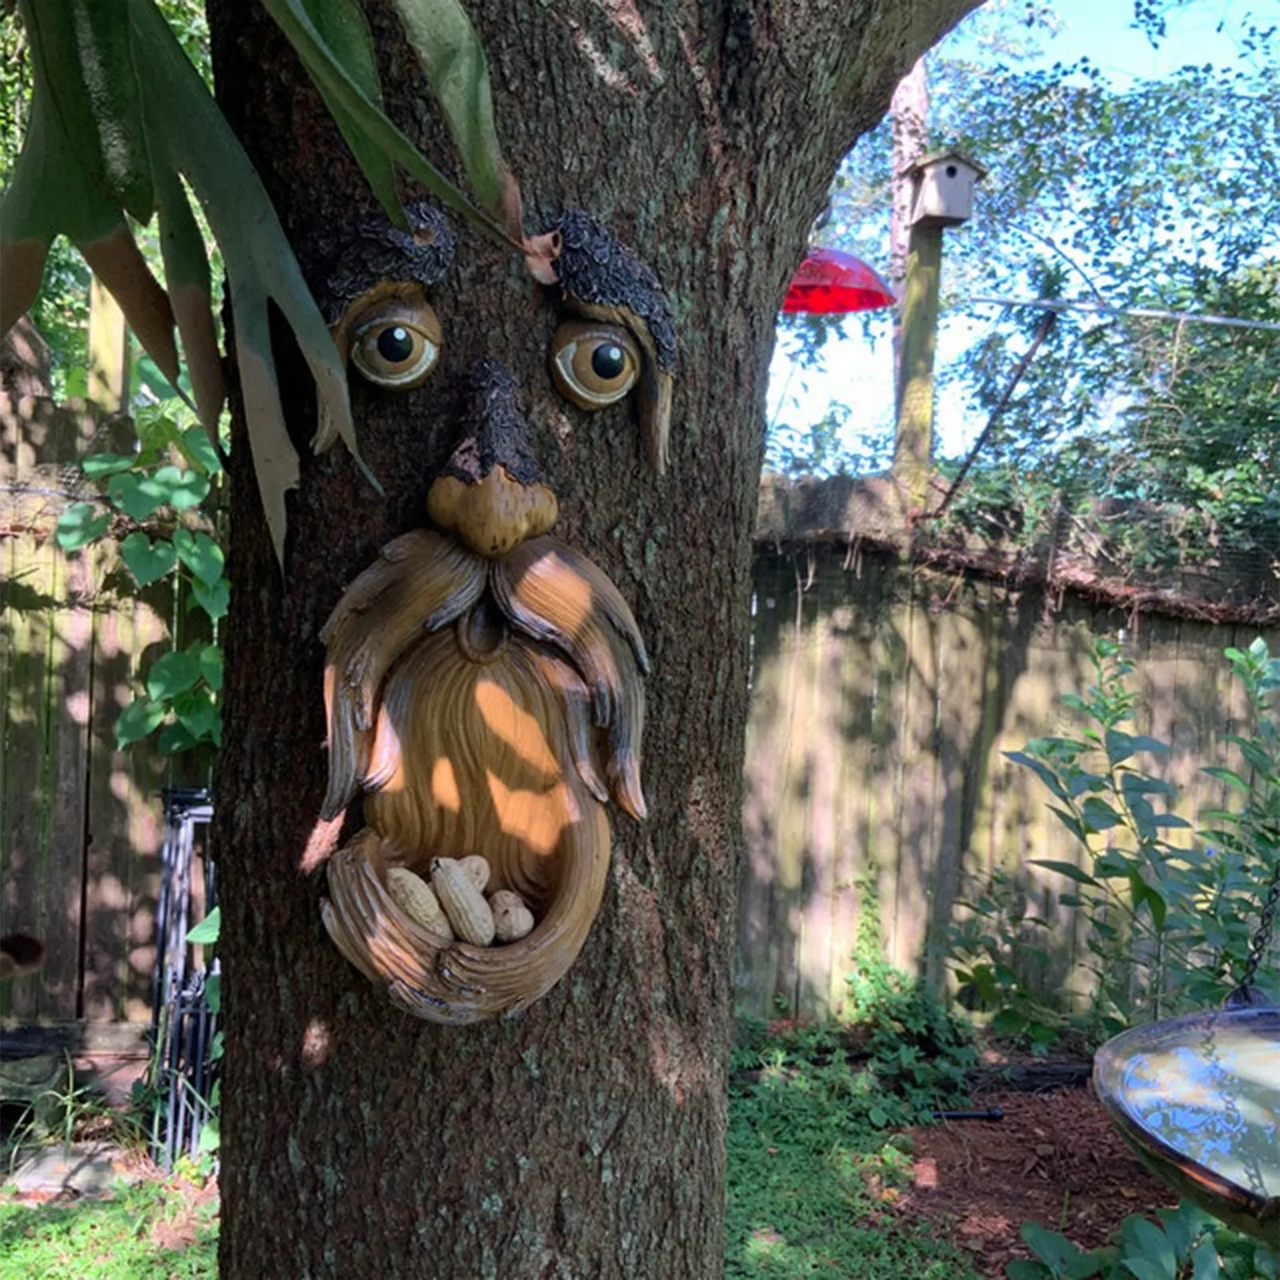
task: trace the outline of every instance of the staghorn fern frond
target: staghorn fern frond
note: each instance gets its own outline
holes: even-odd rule
[[[274,303],[289,324],[316,382],[319,418],[343,441],[375,487],[358,451],[343,362],[307,287],[261,180],[153,0],[17,0],[32,52],[33,89],[28,131],[9,186],[0,200],[0,337],[27,311],[38,291],[48,249],[56,235],[67,234],[115,297],[139,340],[176,388],[179,375],[175,317],[202,422],[212,435],[225,397],[214,329],[207,257],[184,188],[184,180],[198,198],[222,253],[232,304],[235,341],[255,474],[277,557],[284,567],[287,491],[299,482],[298,456],[286,429],[268,322],[268,303]],[[504,246],[534,257],[543,249],[523,237],[518,186],[502,159],[494,130],[487,67],[476,34],[457,0],[394,0],[483,207],[478,210],[383,113],[371,37],[357,0],[263,0],[319,88],[376,195],[396,224],[407,225],[394,180],[398,164],[450,208]],[[160,287],[138,250],[126,215],[144,224],[157,212],[168,289]]]
[[[432,192],[446,207],[506,248],[522,250],[522,231],[503,215],[519,205],[518,188],[503,163],[493,127],[487,66],[473,28],[460,6],[451,0],[396,0],[396,6],[455,139],[461,147],[465,168],[485,208],[477,209],[382,111],[375,95],[366,90],[370,75],[376,85],[371,48],[366,59],[357,22],[343,12],[356,7],[355,0],[263,0],[264,7],[286,35],[347,137],[360,139],[356,159],[372,154],[403,168]],[[398,200],[386,200],[375,184],[376,191],[396,225],[408,226]],[[341,31],[349,42],[340,51],[328,42]],[[432,12],[450,19],[432,27]]]

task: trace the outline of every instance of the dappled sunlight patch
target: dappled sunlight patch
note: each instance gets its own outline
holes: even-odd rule
[[[312,1019],[305,1028],[301,1046],[301,1057],[304,1067],[314,1070],[324,1066],[328,1059],[331,1039],[328,1027],[321,1019]]]
[[[516,838],[531,853],[543,857],[550,856],[558,848],[563,830],[580,818],[578,807],[569,788],[562,781],[545,792],[508,788],[499,777],[490,770],[486,770],[487,781],[500,829],[506,834]]]
[[[442,808],[457,815],[461,809],[461,797],[454,768],[450,759],[442,756],[437,759],[431,770],[431,793],[433,801]]]
[[[326,862],[336,846],[344,820],[344,814],[340,814],[335,818],[327,820],[319,818],[314,824],[305,844],[298,866],[299,871],[304,874],[314,871]]]
[[[116,876],[104,872],[98,876],[95,886],[96,906],[100,909],[124,909],[129,905],[130,897],[129,892]]]
[[[498,739],[506,744],[524,761],[544,776],[559,776],[560,768],[536,716],[518,706],[508,691],[492,680],[479,680],[475,688],[475,699],[483,721]]]

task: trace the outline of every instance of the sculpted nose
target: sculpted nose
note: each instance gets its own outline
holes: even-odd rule
[[[442,529],[453,531],[470,550],[489,559],[504,556],[523,541],[551,530],[558,515],[558,501],[546,485],[526,442],[527,422],[518,404],[515,376],[500,362],[486,361],[472,368],[463,418],[463,438],[428,491],[427,503],[429,518]]]

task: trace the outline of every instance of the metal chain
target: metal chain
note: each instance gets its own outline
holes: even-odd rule
[[[1212,1011],[1208,1016],[1204,1035],[1201,1042],[1201,1054],[1207,1068],[1216,1077],[1218,1097],[1222,1100],[1223,1129],[1228,1151],[1238,1154],[1242,1171],[1248,1182],[1250,1192],[1261,1201],[1266,1200],[1266,1189],[1259,1159],[1246,1143],[1237,1143],[1242,1128],[1246,1127],[1237,1102],[1239,1075],[1233,1071],[1225,1071],[1216,1050],[1215,1033],[1218,1014]],[[1221,1170],[1210,1163],[1207,1158],[1197,1159],[1197,1163],[1222,1176]]]
[[[1238,997],[1242,997],[1244,1003],[1251,1003],[1251,989],[1263,956],[1269,945],[1280,900],[1280,858],[1275,865],[1269,890],[1262,908],[1259,926],[1251,939],[1249,956],[1240,982],[1227,999],[1228,1006]]]

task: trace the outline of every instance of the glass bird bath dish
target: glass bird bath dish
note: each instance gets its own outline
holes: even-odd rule
[[[1097,1094],[1126,1142],[1162,1180],[1221,1220],[1254,1236],[1280,1255],[1280,1007],[1266,1006],[1201,1012],[1127,1031],[1108,1042],[1095,1056],[1093,1077]]]

